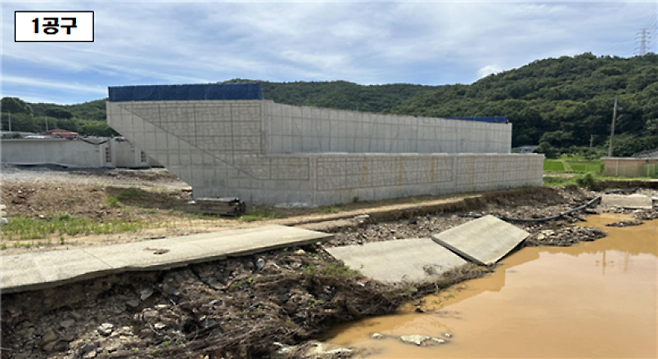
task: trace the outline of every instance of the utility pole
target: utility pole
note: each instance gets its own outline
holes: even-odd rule
[[[591,149],[593,147],[594,135],[591,135],[590,139],[590,143],[589,148]]]
[[[617,96],[615,96],[615,98],[613,110],[613,115],[611,129],[611,133],[609,142],[608,157],[612,157],[613,155],[613,140],[615,127],[615,123],[617,111]]]
[[[46,132],[49,131],[48,124],[47,116],[44,115],[45,124],[46,130]]]
[[[9,132],[12,132],[11,117],[11,113],[12,112],[8,111],[8,122]]]

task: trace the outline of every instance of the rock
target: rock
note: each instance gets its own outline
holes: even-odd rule
[[[153,294],[153,290],[148,288],[143,290],[140,293],[140,299],[143,301],[147,299]]]
[[[298,254],[302,255],[305,254],[305,251],[302,249],[300,249],[298,250],[293,253]]]
[[[447,338],[451,338],[454,336],[450,333],[446,333],[448,332],[444,333],[443,332],[443,336]]]
[[[74,321],[76,320],[70,319],[66,320],[65,320],[61,322],[60,321],[60,326],[63,328],[67,329],[76,322]]]
[[[404,343],[409,344],[413,344],[419,346],[420,346],[425,342],[431,339],[431,337],[424,335],[408,335],[404,336],[400,336],[400,340]]]
[[[157,323],[153,325],[156,330],[164,330],[162,329],[166,328],[166,324],[162,323]]]
[[[128,307],[135,308],[139,306],[139,300],[135,299],[125,302]]]
[[[431,338],[430,340],[435,342],[439,344],[445,344],[446,342],[446,340],[438,338]]]
[[[95,354],[96,349],[96,345],[91,343],[86,343],[78,350],[78,354],[79,356],[83,356],[90,352],[94,352]]]
[[[92,359],[96,357],[98,353],[94,350],[92,351],[91,351],[82,356],[83,359]]]
[[[383,334],[379,333],[374,333],[369,336],[373,339],[380,340],[380,339],[384,339],[386,337]]]
[[[260,271],[264,268],[265,264],[265,262],[263,258],[258,258],[258,260],[256,262],[256,267],[258,271]]]
[[[110,323],[102,323],[97,329],[98,333],[104,336],[108,336],[113,332],[114,326]]]
[[[52,342],[56,341],[58,338],[54,331],[53,330],[49,330],[45,333],[44,333],[41,339],[41,344],[42,346]]]
[[[53,341],[44,345],[43,346],[43,350],[47,352],[52,352],[55,346],[58,342],[57,341]]]

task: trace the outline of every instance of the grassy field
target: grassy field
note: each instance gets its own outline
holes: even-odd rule
[[[544,162],[544,172],[553,173],[592,173],[597,174],[602,172],[602,160],[589,160],[580,156],[570,155],[568,156],[564,155],[555,160],[546,159]]]

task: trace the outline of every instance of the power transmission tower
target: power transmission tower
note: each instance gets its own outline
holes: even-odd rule
[[[651,43],[651,34],[649,29],[647,28],[642,28],[636,35],[636,42],[639,42],[638,55],[642,56],[646,55],[647,49],[647,43]]]

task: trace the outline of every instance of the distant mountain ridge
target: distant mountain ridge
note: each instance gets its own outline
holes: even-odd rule
[[[614,97],[619,95],[619,108],[616,130],[615,154],[626,155],[658,147],[658,55],[652,54],[630,58],[599,57],[586,53],[576,56],[538,60],[519,68],[488,76],[468,85],[463,84],[432,86],[409,84],[361,85],[345,81],[309,82],[273,82],[248,79],[233,79],[223,83],[260,82],[264,99],[271,99],[278,103],[362,111],[437,117],[507,116],[514,126],[513,146],[540,144],[542,151],[574,151],[588,147],[591,143],[596,147],[603,148],[608,140]],[[74,105],[39,104],[24,103],[31,111],[32,117],[47,116],[59,127],[83,133],[89,132],[98,133],[111,131],[105,123],[105,99]],[[14,130],[29,131],[28,127],[38,128],[43,120],[30,121],[24,118],[25,127]],[[6,130],[6,114],[3,108],[2,125]]]

